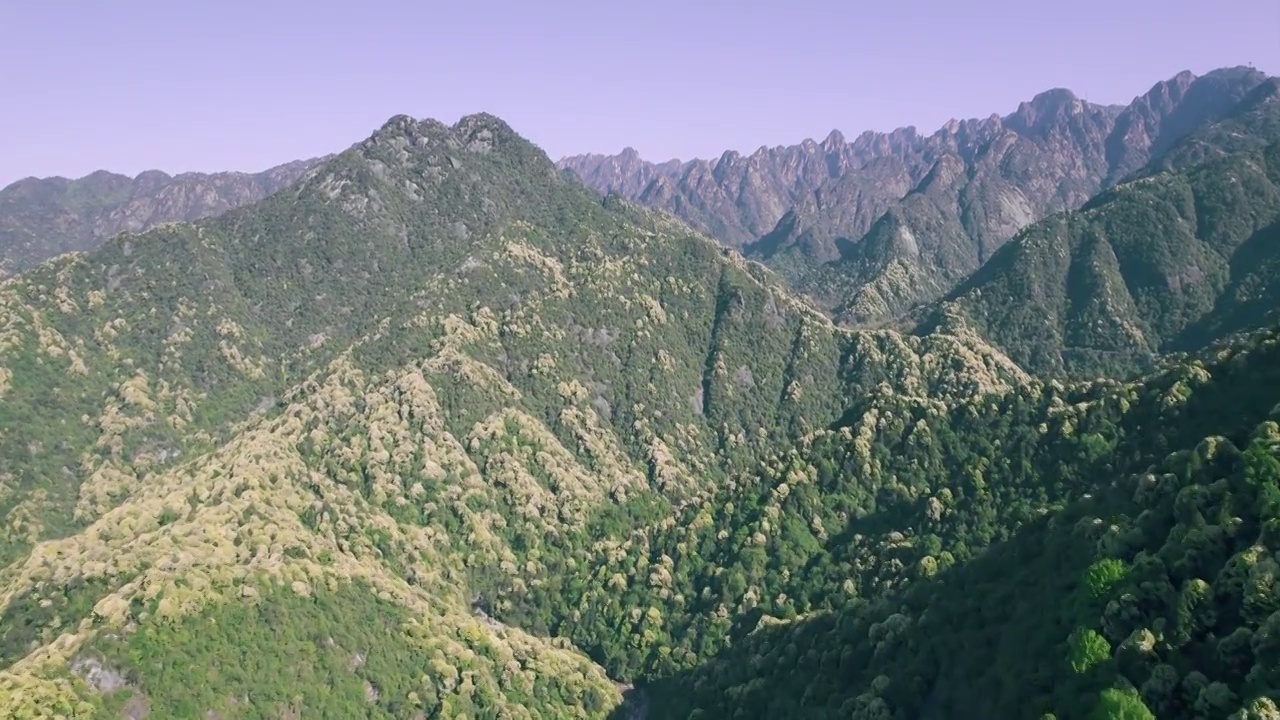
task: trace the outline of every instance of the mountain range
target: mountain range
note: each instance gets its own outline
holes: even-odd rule
[[[1241,67],[1218,70],[1198,77],[1187,71],[1159,83],[1124,107],[1091,104],[1064,88],[1042,92],[1008,115],[949,122],[928,136],[909,126],[887,133],[865,132],[850,141],[835,130],[824,141],[761,149],[747,156],[728,150],[717,159],[648,163],[630,148],[615,156],[588,155],[564,158],[559,162],[601,193],[611,193],[674,214],[704,232],[777,269],[800,290],[854,325],[881,322],[942,296],[980,266],[1021,229],[1055,212],[1073,209],[1161,157],[1191,132],[1226,116],[1267,77],[1254,69]]]
[[[172,176],[160,171],[148,171],[131,178],[103,170],[73,181],[62,178],[27,178],[0,189],[0,277],[20,272],[64,252],[94,250],[112,236],[125,232],[139,232],[165,223],[195,220],[258,201],[293,182],[321,159],[289,162],[256,174],[229,172],[208,174],[188,173]]]
[[[1228,117],[1195,131],[1132,179],[1098,195],[1077,211],[1055,215],[1026,229],[975,273],[949,292],[943,315],[961,314],[980,334],[1010,354],[1021,366],[1043,373],[1092,377],[1121,374],[1149,366],[1161,353],[1197,351],[1217,339],[1273,320],[1277,306],[1274,282],[1280,263],[1280,84],[1272,78],[1255,88]]]
[[[87,236],[67,254],[56,217],[94,218],[72,191],[36,205],[11,200],[8,218],[24,218],[30,265],[0,283],[0,716],[19,718],[673,718],[1268,718],[1280,716],[1280,276],[1280,103],[1275,80],[1240,69],[1174,77],[1127,108],[1096,107],[1054,90],[1004,118],[958,123],[927,139],[905,131],[699,164],[645,165],[633,156],[558,164],[496,116],[475,113],[451,125],[399,115],[341,153],[292,169],[258,199],[209,207],[197,220],[142,220],[135,231]],[[722,193],[734,166],[763,191]]]

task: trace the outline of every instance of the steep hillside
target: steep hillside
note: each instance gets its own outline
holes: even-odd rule
[[[133,178],[101,171],[73,181],[62,178],[27,178],[0,189],[0,277],[15,274],[63,252],[94,250],[112,236],[125,232],[140,232],[164,223],[190,221],[222,213],[230,209],[253,203],[293,183],[320,160],[291,162],[256,174],[236,173],[186,173],[174,177],[158,171],[145,172]]]
[[[1246,68],[1217,70],[1198,78],[1187,71],[1157,85],[1125,107],[1093,105],[1060,88],[1042,93],[1007,116],[951,122],[928,137],[909,127],[886,134],[866,132],[849,143],[836,131],[821,143],[810,141],[791,147],[763,148],[747,157],[729,151],[717,160],[646,164],[629,152],[617,157],[583,156],[560,161],[601,192],[613,192],[676,215],[724,242],[768,263],[801,290],[848,322],[863,324],[891,318],[917,304],[941,297],[1022,228],[1052,213],[1077,207],[1102,190],[1159,158],[1190,133],[1229,114],[1266,76]]]
[[[917,578],[908,588],[884,594],[847,591],[835,605],[798,618],[766,621],[714,659],[648,687],[656,718],[990,718],[1268,718],[1277,714],[1276,631],[1277,515],[1280,483],[1280,336],[1274,328],[1217,353],[1209,363],[1182,363],[1140,383],[1112,387],[1076,404],[1064,404],[1052,393],[1012,406],[898,423],[867,437],[872,456],[908,469],[898,482],[921,483],[914,509],[893,519],[892,549],[878,563],[896,563]],[[826,465],[849,455],[846,443],[820,442],[799,458],[770,518],[776,528],[788,528],[830,506]],[[995,537],[990,549],[964,562],[956,548],[973,549],[973,538]],[[776,585],[756,594],[763,613],[778,614]]]
[[[969,333],[916,338],[889,332],[846,332],[780,288],[767,270],[726,251],[667,217],[597,195],[562,176],[544,154],[494,117],[477,114],[450,126],[397,116],[364,142],[309,171],[289,190],[213,219],[118,237],[93,254],[59,257],[0,285],[0,439],[3,535],[0,707],[21,718],[59,707],[63,715],[194,717],[457,717],[602,717],[620,702],[615,680],[649,674],[652,664],[612,661],[574,633],[548,638],[531,607],[612,532],[713,502],[724,488],[755,479],[759,461],[838,420],[851,404],[892,387],[941,409],[1028,382],[1022,371]]]
[[[1256,88],[1232,117],[1192,135],[1154,169],[1095,198],[1083,210],[1055,216],[1029,228],[947,298],[944,314],[958,315],[1027,368],[1039,372],[1085,376],[1130,372],[1149,365],[1160,352],[1194,351],[1227,334],[1256,327],[1274,318],[1280,297],[1280,154],[1280,85],[1272,80]],[[932,317],[922,325],[923,331],[948,325]]]

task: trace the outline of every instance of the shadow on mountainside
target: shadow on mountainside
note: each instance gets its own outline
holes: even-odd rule
[[[1218,295],[1214,307],[1201,318],[1184,329],[1171,345],[1174,349],[1184,351],[1202,347],[1216,338],[1220,338],[1264,324],[1274,319],[1280,303],[1280,287],[1267,280],[1280,272],[1280,222],[1274,222],[1254,233],[1236,248],[1229,262],[1229,282]]]
[[[1243,484],[1249,465],[1241,456],[1261,422],[1280,420],[1280,349],[1272,331],[1255,337],[1250,357],[1225,355],[1207,364],[1212,379],[1187,391],[1185,378],[1196,370],[1184,368],[1150,381],[1128,418],[1130,436],[1102,463],[1090,464],[1096,475],[1086,494],[1058,510],[1033,518],[968,561],[879,600],[812,614],[789,623],[768,622],[694,669],[643,684],[635,701],[616,710],[612,719],[685,720],[723,718],[904,718],[921,719],[1055,716],[1060,720],[1088,717],[1105,690],[1130,684],[1143,687],[1157,717],[1191,717],[1191,708],[1218,700],[1201,695],[1202,685],[1229,686],[1240,702],[1250,701],[1259,690],[1236,661],[1215,660],[1228,650],[1218,641],[1233,632],[1256,631],[1256,617],[1247,628],[1224,574],[1257,543],[1271,544],[1262,528],[1263,499]],[[1118,558],[1131,578],[1123,593],[1096,599],[1083,590],[1092,567],[1105,558]],[[1203,581],[1212,584],[1217,626],[1199,626],[1198,614],[1182,612],[1187,591]],[[1078,648],[1070,638],[1087,630],[1107,645],[1105,658],[1078,672],[1071,667]],[[1148,682],[1168,674],[1161,662],[1176,668],[1172,695]],[[1162,649],[1158,655],[1142,649],[1149,634]],[[1166,404],[1169,396],[1189,393],[1180,403]],[[1205,441],[1221,435],[1229,442]]]
[[[1253,447],[1206,441],[1173,455],[1151,474],[1101,483],[1095,494],[1029,524],[969,562],[882,600],[764,627],[696,669],[644,687],[652,720],[699,718],[904,718],[923,720],[1035,717],[1081,720],[1087,717],[1198,718],[1209,704],[1224,713],[1273,692],[1276,678],[1266,657],[1237,656],[1228,637],[1264,637],[1258,614],[1250,610],[1239,569],[1266,539],[1261,498],[1280,481],[1280,463],[1258,497],[1229,491],[1249,477]],[[1188,590],[1207,593],[1211,615],[1186,609]],[[1130,714],[1098,714],[1107,696],[1129,704]],[[1274,456],[1280,435],[1272,421],[1269,432]],[[1204,510],[1188,514],[1191,496]]]
[[[822,612],[788,623],[765,625],[696,669],[643,686],[643,702],[621,706],[611,720],[710,718],[828,718],[858,716],[855,709],[882,706],[897,718],[1038,717],[1058,704],[1053,699],[1100,689],[1098,679],[1087,677],[1065,684],[1058,682],[1066,656],[1065,643],[1077,620],[1056,610],[1061,599],[1071,595],[1092,559],[1092,546],[1072,537],[1072,526],[1094,503],[1086,502],[1064,512],[1060,518],[1039,520],[965,564],[881,600],[831,612]],[[649,712],[637,716],[637,706]]]
[[[609,720],[647,720],[650,716],[648,690],[637,688],[629,684],[619,686],[623,696],[623,703],[610,714]]]

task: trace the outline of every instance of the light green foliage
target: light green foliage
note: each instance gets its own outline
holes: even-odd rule
[[[1115,558],[1104,558],[1090,566],[1085,574],[1084,582],[1088,592],[1094,600],[1103,600],[1107,598],[1115,586],[1121,582],[1127,574],[1127,568],[1123,562]]]
[[[1092,717],[1098,720],[1155,720],[1156,716],[1146,707],[1137,693],[1131,690],[1119,690],[1113,688],[1102,691],[1099,705]]]
[[[1109,659],[1111,652],[1111,648],[1107,640],[1094,630],[1085,628],[1078,628],[1068,639],[1069,664],[1074,672],[1081,673],[1087,672],[1096,665]]]
[[[274,588],[247,602],[232,602],[172,623],[148,622],[126,639],[105,639],[89,650],[104,663],[142,681],[107,697],[107,706],[119,706],[144,697],[152,713],[168,718],[204,719],[212,711],[244,718],[276,718],[284,714],[321,718],[383,718],[476,716],[512,701],[527,708],[555,708],[558,716],[597,716],[615,703],[609,685],[554,675],[527,658],[504,655],[505,647],[484,647],[479,655],[452,654],[432,644],[398,606],[378,599],[368,588],[342,584],[331,590],[319,588],[305,598],[286,588]],[[518,716],[531,717],[527,710],[513,710]]]

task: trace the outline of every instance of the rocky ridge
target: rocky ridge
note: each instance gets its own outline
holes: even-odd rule
[[[1019,230],[1052,213],[1078,207],[1101,190],[1138,171],[1196,129],[1225,116],[1267,76],[1243,67],[1217,70],[1199,77],[1185,71],[1157,84],[1129,104],[1104,106],[1084,101],[1065,88],[1045,91],[1004,116],[951,121],[928,136],[911,126],[884,133],[866,131],[849,141],[837,130],[820,142],[809,139],[795,146],[763,147],[747,156],[730,150],[714,160],[645,162],[632,150],[617,156],[592,155],[563,158],[560,163],[600,192],[611,192],[674,214],[729,246],[772,265],[801,290],[850,323],[879,322],[941,295],[978,267]]]

